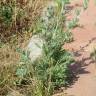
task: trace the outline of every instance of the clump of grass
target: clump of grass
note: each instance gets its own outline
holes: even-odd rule
[[[80,9],[76,9],[74,13],[75,14],[71,21],[68,21],[67,23],[67,27],[68,29],[72,29],[78,26],[80,24],[78,23],[79,21]]]
[[[90,55],[94,61],[96,62],[96,47],[95,49],[94,47],[93,52],[92,51]],[[95,65],[96,67],[96,64]]]
[[[74,61],[71,54],[62,48],[63,44],[66,42],[70,42],[71,40],[71,34],[66,32],[64,32],[62,24],[63,19],[64,19],[62,15],[62,9],[63,5],[61,2],[62,7],[58,7],[61,9],[59,9],[60,13],[58,12],[54,14],[53,15],[54,11],[52,7],[51,11],[49,7],[48,10],[48,14],[49,14],[47,18],[48,20],[47,22],[41,18],[40,22],[37,25],[37,29],[34,30],[38,33],[34,33],[40,35],[40,37],[44,38],[45,42],[43,46],[43,53],[41,58],[37,60],[32,64],[31,62],[30,64],[30,59],[28,57],[28,53],[27,55],[24,51],[23,54],[22,53],[24,59],[23,60],[24,63],[17,69],[17,76],[20,76],[21,78],[18,83],[20,84],[18,85],[22,85],[22,82],[27,75],[28,78],[29,74],[28,76],[29,73],[32,79],[35,78],[36,81],[41,83],[38,83],[35,88],[38,88],[34,90],[38,90],[35,94],[37,96],[51,96],[53,94],[53,90],[62,86],[67,86],[69,84],[70,80],[71,79],[69,79],[72,75],[69,69],[69,65]],[[39,94],[38,92],[39,91]]]
[[[61,3],[59,0],[57,9],[58,9],[58,12],[55,13],[55,14],[53,14],[54,13],[54,10],[52,11],[52,10],[51,11],[49,7],[47,11],[49,12],[48,22],[43,21],[43,19],[41,19],[41,18],[38,20],[39,21],[35,27],[34,27],[35,29],[34,29],[35,34],[39,34],[41,38],[44,38],[45,41],[46,43],[43,45],[43,53],[41,58],[37,60],[33,63],[30,61],[30,58],[29,58],[29,53],[28,53],[22,50],[22,49],[20,49],[19,48],[18,49],[16,47],[20,47],[20,45],[18,46],[17,42],[14,47],[15,47],[14,50],[10,50],[8,51],[9,53],[8,54],[10,54],[10,52],[12,52],[13,51],[13,53],[12,53],[10,58],[13,60],[14,56],[15,53],[14,52],[18,51],[19,57],[18,60],[16,60],[17,62],[13,62],[14,64],[9,64],[9,61],[6,60],[8,62],[9,65],[6,65],[4,66],[3,64],[2,67],[0,67],[1,74],[0,74],[0,88],[2,90],[4,89],[4,91],[1,93],[1,95],[5,95],[9,93],[10,88],[17,91],[20,93],[26,95],[26,96],[52,96],[54,90],[55,90],[55,88],[58,88],[63,86],[67,86],[69,83],[70,82],[70,77],[72,77],[71,71],[69,69],[70,64],[74,61],[70,52],[67,52],[65,49],[62,48],[63,45],[64,45],[64,43],[72,41],[72,38],[73,38],[71,32],[69,32],[69,29],[68,32],[67,31],[64,31],[64,29],[63,29],[65,26],[62,25],[65,23],[66,20],[65,20],[66,19],[65,16],[62,15],[62,12],[63,12],[63,7],[64,7],[65,2],[62,1]],[[19,6],[21,8],[20,10],[17,8],[17,12],[18,12],[18,14],[16,13],[16,15],[19,15],[19,16],[17,16],[18,17],[17,20],[19,21],[17,23],[20,21],[20,24],[21,24],[19,27],[16,27],[16,28],[19,28],[22,25],[22,22],[24,23],[23,20],[25,19],[22,17],[23,11],[24,11],[25,13],[28,14],[25,12],[25,9],[27,10],[27,12],[31,13],[31,11],[29,12],[27,8],[25,8],[25,5],[27,5],[21,0],[22,2],[18,2],[18,5],[17,6]],[[28,6],[29,7],[29,6],[31,6],[30,9],[33,7],[31,6],[32,2],[29,0],[29,2],[31,2],[31,3],[28,3],[26,2],[27,4],[31,4]],[[32,31],[32,29],[28,29],[28,32],[31,32]],[[22,28],[20,28],[20,30],[15,30],[19,32],[21,30],[22,31]],[[14,44],[15,40],[10,43]],[[36,2],[36,4],[38,4],[36,1],[33,1]],[[23,10],[23,6],[25,9]],[[3,46],[0,47],[5,48]],[[6,92],[5,92],[5,88],[6,88]],[[9,49],[12,49],[12,48],[9,48]],[[15,2],[15,4],[17,3]],[[20,12],[18,12],[19,10]],[[26,15],[24,15],[26,17]],[[21,17],[19,18],[19,16]],[[31,28],[33,27],[31,26]],[[24,31],[26,30],[24,29]],[[6,87],[7,84],[7,87]],[[34,16],[35,17],[35,15]],[[26,23],[25,24],[26,25]]]
[[[26,2],[22,0],[0,0],[0,74],[0,94],[1,96],[5,96],[9,91],[10,88],[14,90],[22,92],[21,88],[18,87],[18,85],[16,85],[16,81],[17,82],[19,78],[16,77],[16,71],[18,64],[19,61],[20,63],[20,55],[17,51],[16,53],[16,47],[20,47],[24,48],[24,47],[30,36],[32,36],[32,34],[33,28],[39,17],[41,13],[41,11],[47,1],[43,0],[27,0],[27,2]],[[27,88],[30,90],[31,86]],[[25,90],[24,88],[23,92]],[[6,87],[7,86],[9,87]],[[33,86],[32,87],[33,89]],[[31,91],[30,92],[31,94]]]
[[[0,30],[0,37],[2,41],[6,42],[10,39],[13,34],[20,35],[25,34],[23,33],[27,31],[28,34],[32,34],[31,33],[29,33],[33,31],[33,27],[40,15],[42,7],[43,8],[45,4],[44,2],[46,1],[42,0],[25,0],[27,1],[22,0],[16,1],[18,0],[9,0],[11,1],[7,0],[1,0],[0,3],[0,27],[1,25]]]
[[[89,0],[83,0],[83,8],[86,9],[88,8]]]

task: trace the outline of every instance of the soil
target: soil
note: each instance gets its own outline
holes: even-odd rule
[[[72,69],[77,76],[78,76],[77,80],[75,80],[73,84],[65,91],[68,96],[96,96],[96,68],[95,64],[90,56],[90,54],[93,50],[94,46],[96,49],[96,6],[94,2],[94,0],[90,0],[88,8],[84,11],[83,8],[80,15],[80,19],[79,23],[83,26],[82,27],[78,27],[74,29],[73,30],[74,42],[73,42],[70,44],[66,44],[64,47],[69,50],[72,51],[75,57],[76,63],[72,65]],[[83,0],[79,0],[74,3],[75,2],[72,2],[73,6],[80,6],[78,5],[82,6],[82,5],[81,1]],[[67,96],[63,94],[65,93],[61,93],[56,95],[57,96]]]

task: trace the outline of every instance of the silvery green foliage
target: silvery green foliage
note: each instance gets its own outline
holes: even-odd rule
[[[87,9],[88,7],[89,0],[83,0],[83,5],[84,9]]]
[[[67,80],[72,74],[71,75],[68,67],[73,61],[72,55],[61,47],[63,46],[65,42],[70,42],[72,39],[71,32],[67,31],[69,32],[64,31],[64,25],[63,25],[65,22],[65,17],[62,13],[64,7],[64,3],[59,3],[61,4],[56,4],[58,5],[54,7],[52,6],[45,9],[47,9],[47,13],[46,13],[43,18],[42,16],[40,23],[38,24],[40,25],[38,29],[37,30],[41,35],[41,36],[46,42],[47,43],[43,44],[43,54],[42,58],[38,61],[35,62],[34,67],[35,67],[34,69],[36,70],[37,76],[44,84],[44,85],[48,87],[47,83],[51,78],[51,82],[54,87],[62,86],[68,84],[69,81]],[[60,12],[58,12],[54,10],[58,10]],[[45,19],[46,18],[48,19]]]
[[[72,20],[66,22],[66,26],[68,29],[72,29],[79,25],[78,22],[79,22],[79,18],[81,10],[80,9],[76,9],[74,13],[74,18],[73,16]]]
[[[42,21],[43,19],[44,25],[45,23],[48,27],[47,23],[48,25],[49,22],[53,17],[57,7],[58,7],[58,4],[56,2],[52,1],[50,2],[49,2],[45,8],[43,10],[41,16]]]
[[[76,27],[77,25],[78,27],[78,23],[79,19],[77,18],[73,18],[72,20],[67,22],[66,25],[68,29],[71,29]]]
[[[95,6],[96,4],[96,0],[94,0]]]
[[[93,52],[91,52],[90,56],[92,57],[95,62],[96,62],[96,49],[94,48]]]
[[[45,41],[52,36],[52,40],[53,39],[58,37],[59,34],[65,41],[65,38],[61,36],[66,36],[64,35],[67,34],[68,35],[66,31],[65,33],[63,27],[65,26],[63,25],[65,22],[65,18],[64,13],[63,15],[65,3],[63,1],[60,3],[59,1],[57,2],[58,1],[54,2],[49,3],[49,4],[43,11],[42,15],[40,16],[42,16],[41,19],[41,23],[39,24],[40,26],[37,30],[37,32],[39,28],[39,30],[42,34],[42,35],[45,40]],[[60,32],[58,34],[58,31],[62,31]],[[62,32],[62,35],[61,34]],[[70,36],[69,37],[70,39]]]
[[[64,3],[60,3],[60,7],[58,3],[54,8],[53,4],[50,8],[49,6],[45,9],[47,9],[47,13],[44,15],[41,16],[45,16],[40,18],[40,22],[37,24],[37,28],[34,30],[37,32],[39,32],[31,38],[29,43],[27,47],[27,49],[29,52],[29,57],[31,57],[31,61],[35,61],[30,64],[31,63],[26,63],[26,65],[24,66],[29,65],[31,67],[29,69],[26,67],[27,68],[27,72],[26,76],[28,74],[28,70],[30,75],[34,73],[34,76],[43,83],[42,87],[43,85],[43,93],[44,91],[44,90],[48,92],[47,93],[51,94],[46,96],[51,96],[52,92],[54,88],[64,86],[62,85],[67,85],[69,82],[69,77],[70,77],[73,75],[70,73],[69,66],[74,61],[70,52],[68,52],[64,49],[61,47],[63,46],[65,42],[70,42],[72,39],[71,32],[67,31],[69,32],[64,31],[65,16],[61,14],[64,6]],[[22,77],[21,71],[22,72],[22,67],[23,66],[19,67],[19,70],[18,70]],[[32,72],[32,68],[29,72],[29,70],[31,68],[32,65],[33,70]],[[45,96],[46,94],[44,92],[43,95],[41,96]],[[22,61],[26,62],[25,60]],[[55,11],[56,10],[58,11]],[[33,78],[33,75],[32,76]],[[21,70],[20,69],[21,68]]]

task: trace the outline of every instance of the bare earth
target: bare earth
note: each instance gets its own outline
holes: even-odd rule
[[[83,28],[75,28],[73,31],[74,39],[75,39],[73,43],[66,45],[65,47],[73,50],[75,54],[75,58],[77,62],[76,63],[73,67],[73,69],[79,77],[75,83],[74,81],[74,83],[71,87],[66,90],[66,92],[68,95],[69,96],[96,96],[96,69],[95,64],[90,57],[90,53],[93,49],[94,46],[96,46],[96,6],[93,1],[95,0],[90,0],[88,9],[86,11],[82,11],[80,18],[80,24],[84,25],[83,26]]]
[[[69,96],[96,96],[96,68],[95,64],[91,58],[90,57],[90,53],[93,49],[94,45],[96,49],[96,6],[93,1],[95,0],[90,0],[88,9],[84,11],[84,9],[81,13],[80,18],[80,24],[84,26],[81,29],[80,27],[76,28],[73,30],[74,42],[73,42],[70,44],[65,45],[65,48],[69,50],[74,51],[73,53],[74,53],[76,61],[76,62],[77,63],[72,66],[72,70],[77,74],[78,78],[73,84],[71,87],[66,90],[66,92],[68,95]],[[82,1],[83,0],[78,0],[74,3],[73,1],[73,5],[79,4],[80,6]],[[57,94],[56,96],[65,96],[64,93],[59,93],[61,94]]]

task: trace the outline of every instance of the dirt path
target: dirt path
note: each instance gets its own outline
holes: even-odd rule
[[[93,1],[95,0],[90,0],[89,6],[87,10],[81,13],[80,19],[80,23],[83,24],[83,28],[77,28],[73,30],[73,33],[75,41],[72,43],[66,46],[67,47],[70,49],[74,50],[76,62],[77,63],[73,65],[73,70],[79,77],[74,83],[71,87],[66,90],[66,93],[68,93],[68,96],[96,96],[96,76],[95,72],[96,72],[94,61],[93,63],[92,60],[90,57],[90,51],[92,51],[92,47],[95,46],[96,46],[96,6],[95,6]]]
[[[74,73],[76,73],[78,77],[77,79],[70,88],[67,89],[66,92],[65,91],[59,94],[56,94],[56,96],[65,96],[64,93],[68,93],[67,94],[67,96],[96,96],[96,68],[94,63],[90,57],[90,53],[93,49],[94,46],[96,46],[96,7],[93,1],[95,0],[90,0],[88,9],[86,11],[82,11],[80,17],[80,24],[83,25],[83,28],[76,28],[73,30],[74,42],[73,42],[70,44],[65,45],[65,48],[73,52],[75,56],[76,62],[77,63],[72,66],[72,71],[73,69]],[[74,5],[80,5],[81,7],[82,1],[83,0],[76,0],[76,3],[72,2],[74,7]]]
[[[69,96],[96,96],[96,72],[95,65],[91,58],[90,57],[90,53],[92,50],[94,45],[95,47],[96,45],[96,6],[95,6],[93,1],[95,0],[90,0],[88,9],[86,11],[82,11],[80,17],[80,24],[83,24],[83,28],[75,28],[73,31],[74,38],[74,42],[73,42],[70,44],[65,45],[65,49],[66,48],[69,50],[74,51],[75,58],[77,63],[72,66],[72,70],[77,74],[78,78],[73,84],[71,87],[66,90],[66,92],[68,95]],[[74,2],[78,4],[81,5],[82,0],[77,0],[78,1]],[[58,96],[65,96],[64,93],[60,93],[62,94],[55,95]],[[75,5],[74,3],[73,1],[73,5]]]

